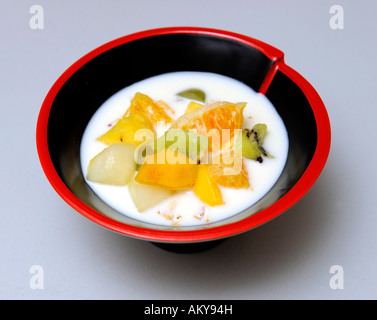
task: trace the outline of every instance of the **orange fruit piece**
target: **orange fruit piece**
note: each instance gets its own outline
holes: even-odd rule
[[[208,135],[210,138],[210,150],[215,149],[221,149],[221,144],[223,145],[229,142],[234,136],[234,129],[242,129],[243,119],[243,110],[247,104],[243,102],[233,104],[233,103],[224,101],[222,102],[217,102],[208,104],[193,111],[185,114],[172,122],[171,129],[196,129],[199,134]],[[224,129],[228,129],[229,134],[227,136],[226,140],[219,142],[222,138]],[[214,139],[217,134],[218,136]]]
[[[135,135],[138,130],[145,129],[150,130],[150,136],[155,138],[156,133],[153,125],[146,115],[144,111],[138,111],[120,119],[115,123],[116,124],[104,134],[98,138],[98,140],[108,145],[116,143],[124,142],[131,143],[138,145],[142,143],[142,141],[135,140]]]
[[[173,120],[172,119],[167,112],[171,110],[167,105],[161,102],[157,103],[151,98],[147,95],[139,92],[137,92],[134,97],[131,101],[130,107],[126,110],[125,117],[133,113],[140,111],[144,111],[151,122],[155,125],[159,122],[162,121],[169,123]]]
[[[242,156],[233,150],[223,153],[216,158],[218,159],[213,159],[212,164],[209,165],[209,170],[211,177],[216,184],[226,187],[239,189],[240,188],[249,188],[250,186],[247,169],[244,164]]]
[[[162,108],[165,112],[165,114],[167,110],[170,114],[175,114],[175,112],[167,103],[162,100],[158,100],[154,102],[156,103],[156,104]]]
[[[197,174],[197,164],[193,164],[186,155],[170,149],[163,149],[156,153],[147,156],[144,163],[141,166],[135,178],[136,181],[142,184],[158,186],[167,189],[174,190],[191,188],[194,186]]]
[[[218,186],[211,178],[209,170],[209,166],[205,164],[200,164],[198,170],[197,176],[193,190],[196,195],[205,203],[211,206],[215,206],[223,204],[222,196],[221,191]]]

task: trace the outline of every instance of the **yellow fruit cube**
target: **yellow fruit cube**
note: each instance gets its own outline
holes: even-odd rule
[[[135,144],[136,146],[142,143],[144,141],[138,141],[138,139],[135,140],[135,136],[139,130],[149,130],[149,134],[153,139],[156,135],[156,133],[153,125],[146,115],[143,111],[139,111],[131,114],[129,116],[121,118],[114,126],[103,135],[97,139],[108,145],[115,143],[126,142]]]
[[[194,187],[194,193],[205,203],[211,206],[215,206],[223,204],[222,196],[220,188],[218,186],[211,178],[209,170],[208,165],[204,164],[200,164],[198,170],[197,176]]]
[[[185,113],[185,114],[190,113],[198,109],[199,108],[204,106],[203,104],[193,101],[191,101],[188,105],[186,110]]]
[[[173,190],[185,189],[193,187],[196,179],[197,169],[198,165],[193,163],[186,155],[167,149],[163,149],[156,153],[147,156],[144,163],[143,163],[135,177],[135,181],[144,184],[157,186],[168,189]]]

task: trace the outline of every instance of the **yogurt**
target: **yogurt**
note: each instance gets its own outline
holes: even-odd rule
[[[278,179],[286,163],[288,151],[288,137],[286,129],[282,120],[274,107],[265,96],[256,92],[240,81],[218,74],[202,72],[173,72],[155,76],[133,84],[121,90],[112,96],[98,109],[89,122],[82,138],[80,153],[83,176],[86,176],[89,161],[107,146],[96,139],[108,131],[111,125],[123,116],[136,92],[144,93],[156,101],[161,100],[167,103],[175,114],[169,114],[174,120],[184,113],[190,100],[177,96],[177,93],[190,88],[199,88],[205,92],[207,101],[248,102],[243,112],[244,118],[243,128],[251,128],[258,123],[266,123],[268,130],[262,146],[274,157],[264,159],[262,163],[248,159],[244,159],[250,182],[251,189],[235,189],[220,187],[225,205],[211,207],[205,204],[191,191],[179,191],[170,198],[143,212],[138,212],[128,191],[128,187],[107,185],[87,181],[92,190],[106,203],[121,213],[135,219],[154,224],[170,226],[190,226],[215,222],[232,216],[246,209],[258,201],[268,192]],[[159,128],[158,135],[162,135],[166,128]]]

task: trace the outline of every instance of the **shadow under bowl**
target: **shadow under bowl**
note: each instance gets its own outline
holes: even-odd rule
[[[210,247],[223,239],[249,230],[264,224],[287,210],[303,196],[315,182],[325,165],[330,149],[331,132],[329,119],[323,102],[313,87],[297,72],[285,64],[283,52],[261,41],[242,35],[220,30],[189,27],[173,27],[143,31],[116,39],[88,53],[65,71],[48,92],[40,111],[37,126],[37,147],[42,167],[50,183],[62,198],[77,211],[94,222],[117,233],[153,242],[161,247],[180,252],[190,251],[189,244],[194,244],[194,251]],[[139,221],[121,214],[102,201],[85,182],[80,166],[80,144],[83,133],[91,117],[108,98],[123,88],[141,80],[157,75],[176,71],[199,71],[216,73],[237,79],[269,99],[283,120],[288,132],[289,146],[287,162],[277,182],[263,198],[246,210],[229,218],[203,226],[185,227],[167,227]]]

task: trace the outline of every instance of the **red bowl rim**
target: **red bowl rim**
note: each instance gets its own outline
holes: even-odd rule
[[[74,209],[90,220],[106,228],[121,234],[140,239],[160,242],[187,243],[221,239],[241,233],[259,226],[280,215],[296,203],[312,186],[318,178],[326,163],[330,149],[331,137],[330,121],[325,107],[320,97],[310,83],[297,72],[285,64],[283,58],[285,54],[272,46],[250,37],[232,32],[215,29],[196,27],[168,27],[143,31],[124,36],[109,42],[93,50],[71,65],[57,80],[52,86],[44,100],[40,110],[37,123],[36,134],[37,149],[43,171],[55,191]],[[259,91],[261,93],[265,93],[275,74],[278,70],[295,82],[300,88],[310,103],[317,125],[317,147],[309,165],[296,184],[282,197],[270,206],[242,220],[228,224],[214,227],[195,230],[165,230],[151,229],[130,225],[116,221],[96,211],[77,198],[61,179],[56,171],[51,159],[48,148],[47,135],[48,120],[52,104],[57,94],[69,77],[85,64],[98,55],[115,47],[139,39],[152,36],[168,34],[183,34],[181,33],[199,34],[217,36],[237,41],[258,49],[274,62]]]

